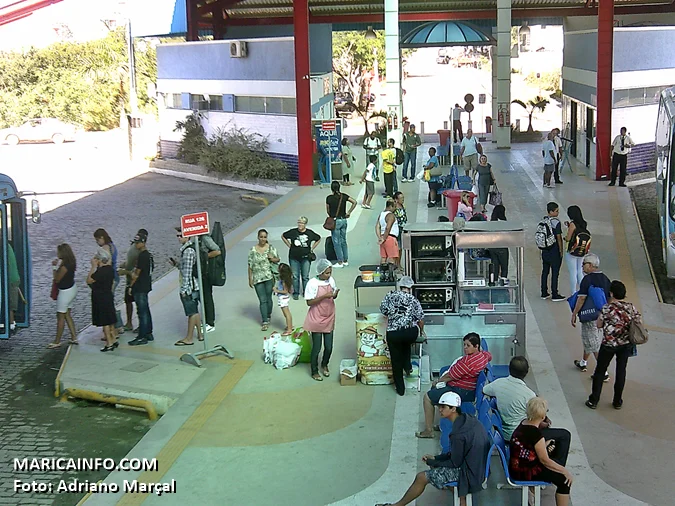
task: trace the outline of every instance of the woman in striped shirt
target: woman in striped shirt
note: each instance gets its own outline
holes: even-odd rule
[[[461,398],[463,402],[472,402],[475,398],[475,391],[477,379],[481,371],[483,371],[492,357],[490,352],[480,350],[480,337],[475,331],[464,336],[463,341],[464,355],[451,366],[438,380],[432,383],[432,387],[424,397],[425,430],[415,434],[420,438],[433,438],[434,408],[443,394],[450,391],[457,393]]]

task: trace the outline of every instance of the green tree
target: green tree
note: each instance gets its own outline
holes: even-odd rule
[[[526,103],[522,101],[517,99],[512,101],[512,103],[518,104],[526,110],[528,114],[529,123],[527,131],[528,133],[532,133],[533,131],[532,121],[533,115],[536,110],[544,111],[549,102],[550,101],[540,96],[537,96]]]

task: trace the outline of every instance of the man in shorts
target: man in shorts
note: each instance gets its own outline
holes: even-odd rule
[[[399,251],[398,246],[399,227],[394,213],[395,207],[395,201],[388,199],[385,206],[385,210],[379,215],[376,225],[376,233],[380,248],[381,264],[389,263],[398,264]]]
[[[184,237],[181,232],[177,230],[177,237],[182,246],[180,250],[181,256],[179,264],[179,293],[185,314],[188,318],[187,333],[185,338],[176,342],[174,346],[189,346],[194,344],[194,331],[196,328],[199,341],[203,341],[201,325],[201,319],[198,306],[200,294],[199,293],[199,284],[196,265],[197,259],[197,253],[191,238]],[[177,263],[173,261],[174,265]]]
[[[468,416],[461,411],[461,399],[459,395],[453,392],[447,392],[439,399],[438,408],[441,416],[449,420],[452,424],[452,431],[450,435],[450,444],[451,452],[437,456],[425,455],[422,459],[431,469],[417,473],[414,482],[399,501],[394,503],[381,503],[376,506],[403,506],[409,504],[421,495],[429,483],[439,489],[447,488],[447,484],[451,482],[457,482],[461,506],[466,504],[466,494],[479,492],[485,479],[485,469],[489,451],[491,447],[487,432],[481,423],[474,417]]]
[[[460,144],[461,147],[460,152],[460,157],[462,157],[466,176],[474,177],[474,173],[478,165],[479,150],[479,144],[477,138],[472,135],[473,134],[472,129],[468,129],[466,137],[463,138]]]
[[[124,300],[126,309],[126,323],[123,330],[132,330],[133,328],[132,322],[134,298],[131,287],[132,281],[132,274],[137,262],[140,251],[136,247],[134,242],[132,239],[131,245],[127,253],[126,263],[118,269],[118,274],[126,276],[126,284]],[[146,229],[139,229],[136,235],[147,237],[148,233]]]
[[[571,322],[573,327],[576,327],[577,317],[589,295],[589,291],[592,286],[604,289],[606,299],[609,300],[610,296],[609,292],[611,281],[600,269],[600,260],[598,256],[592,252],[583,257],[582,268],[585,275],[581,282],[579,291],[578,291],[576,304],[572,312]],[[574,364],[581,372],[586,372],[587,368],[587,361],[592,353],[597,361],[598,355],[603,337],[602,330],[597,328],[597,319],[601,308],[595,308],[598,309],[595,318],[589,321],[581,322],[581,338],[583,346],[583,351],[582,360],[575,360]],[[606,371],[604,381],[609,381],[609,375]]]

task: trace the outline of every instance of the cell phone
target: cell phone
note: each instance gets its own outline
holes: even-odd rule
[[[177,265],[177,261],[172,257],[171,258],[170,256],[169,261],[173,266],[176,266]]]

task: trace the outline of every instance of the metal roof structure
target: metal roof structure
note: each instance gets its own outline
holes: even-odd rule
[[[492,37],[487,35],[477,27],[465,21],[437,21],[423,24],[414,29],[401,38],[400,45],[401,48],[439,47],[458,46],[477,46],[496,45],[496,40]]]

